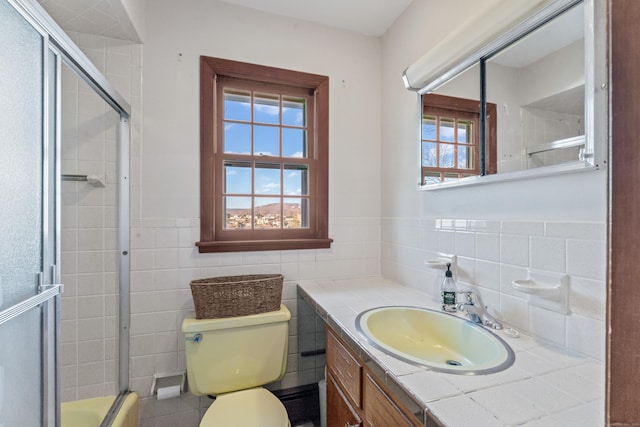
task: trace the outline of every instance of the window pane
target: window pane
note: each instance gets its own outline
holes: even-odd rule
[[[473,161],[473,148],[469,146],[458,146],[458,167],[466,169],[473,169],[474,166]]]
[[[224,167],[225,169],[224,193],[229,194],[252,194],[251,179],[251,164],[225,163]]]
[[[423,178],[423,184],[427,185],[428,184],[432,184],[441,182],[440,179],[440,173],[438,172],[425,172]]]
[[[457,142],[462,143],[472,143],[472,129],[473,121],[458,121],[458,133]]]
[[[456,173],[445,173],[444,175],[443,182],[455,181],[459,179],[461,177]]]
[[[455,160],[454,153],[454,146],[450,144],[440,144],[439,166],[443,168],[449,168],[454,167]]]
[[[306,130],[301,129],[282,128],[282,145],[283,157],[307,158],[306,135]]]
[[[303,98],[292,98],[284,97],[283,102],[282,119],[283,125],[296,126],[306,126],[306,100]]]
[[[224,98],[224,119],[228,120],[251,121],[250,92],[246,91],[239,91],[231,89],[225,89]]]
[[[255,197],[255,209],[254,228],[259,229],[277,229],[281,228],[281,198],[261,198]]]
[[[435,141],[437,138],[437,133],[436,118],[432,116],[423,116],[422,127],[422,139],[426,139]]]
[[[437,167],[437,143],[433,142],[426,142],[422,141],[422,167]]]
[[[304,224],[308,223],[307,217],[308,211],[306,207],[309,199],[291,198],[285,198],[284,203],[284,215],[283,228],[302,228]],[[303,209],[303,202],[305,207]],[[304,221],[302,220],[304,215]]]
[[[279,124],[280,122],[280,103],[278,95],[266,94],[255,94],[254,103],[254,121],[262,123]]]
[[[306,166],[285,166],[284,173],[284,188],[283,195],[308,195],[308,171]]]
[[[280,165],[262,164],[256,164],[255,173],[255,194],[281,194],[280,179]]]
[[[251,125],[247,125],[234,123],[225,123],[224,134],[224,153],[247,154],[251,154]]]
[[[224,197],[223,200],[225,212],[225,229],[250,229],[252,224],[251,209],[251,197]]]
[[[254,128],[254,154],[258,155],[279,156],[279,127],[269,126],[262,126],[256,125]]]
[[[447,142],[455,142],[455,136],[454,119],[442,118],[440,120],[440,131],[439,140]]]

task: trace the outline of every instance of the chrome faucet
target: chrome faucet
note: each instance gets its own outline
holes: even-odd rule
[[[458,309],[463,311],[466,313],[466,317],[473,322],[481,324],[494,329],[502,329],[503,327],[501,323],[495,319],[492,315],[488,313],[487,308],[484,304],[479,293],[472,289],[465,289],[467,290],[458,291],[459,299]]]

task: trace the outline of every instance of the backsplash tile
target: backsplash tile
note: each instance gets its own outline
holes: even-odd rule
[[[530,267],[534,269],[543,269],[548,271],[561,272],[566,272],[566,243],[565,239],[540,237],[530,237]]]
[[[603,280],[605,276],[605,242],[596,240],[585,240],[567,239],[567,273],[580,277],[592,279]]]
[[[529,262],[529,237],[522,235],[509,235],[501,234],[500,239],[500,261],[502,264],[506,264],[522,266],[528,266]]]
[[[476,257],[481,260],[484,260],[498,262],[500,261],[500,241],[499,234],[489,233],[482,233],[476,233]]]
[[[500,224],[500,230],[502,234],[526,235],[527,236],[544,236],[544,222],[518,221],[502,221]]]
[[[571,351],[602,361],[604,361],[606,297],[605,272],[605,224],[597,222],[491,220],[471,219],[424,218],[419,222],[421,229],[414,232],[423,236],[422,245],[417,248],[407,245],[393,230],[404,228],[417,221],[386,217],[382,222],[381,266],[383,276],[428,293],[437,300],[443,271],[424,266],[425,259],[433,259],[445,249],[459,257],[454,273],[461,286],[476,286],[490,310],[506,323],[515,328],[535,334],[540,340],[560,345]],[[569,285],[568,314],[532,305],[528,296],[514,289],[511,284],[513,280],[528,278],[528,269],[551,274],[567,274]]]
[[[604,241],[606,238],[606,228],[604,223],[582,223],[560,222],[545,222],[545,235],[551,237],[571,238],[575,239],[596,240],[600,240]]]

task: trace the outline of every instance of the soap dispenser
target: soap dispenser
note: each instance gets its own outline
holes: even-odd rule
[[[456,298],[456,294],[457,290],[455,281],[453,278],[452,273],[450,269],[452,263],[446,263],[447,269],[441,288],[442,311],[453,312],[457,311]]]

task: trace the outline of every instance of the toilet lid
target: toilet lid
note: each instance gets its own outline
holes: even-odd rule
[[[217,396],[215,401],[206,412],[201,422],[200,427],[285,427],[290,425],[285,407],[274,395],[264,388],[257,388],[237,392],[233,392]]]

